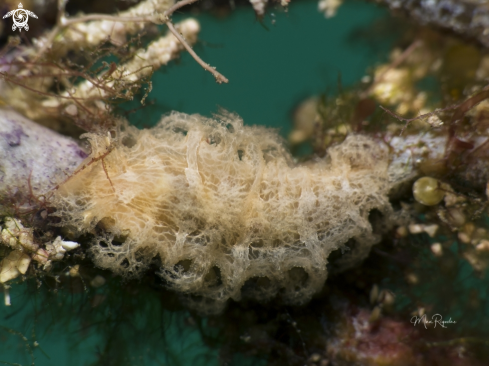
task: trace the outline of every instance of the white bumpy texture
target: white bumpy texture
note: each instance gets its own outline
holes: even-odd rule
[[[372,210],[384,218],[378,227],[384,226],[392,210],[387,198],[388,184],[388,154],[385,146],[362,135],[349,135],[344,142],[329,149],[326,158],[299,165],[295,164],[275,131],[260,127],[246,127],[237,115],[224,114],[211,119],[196,115],[174,113],[164,117],[156,127],[142,131],[129,126],[118,132],[117,139],[88,133],[93,152],[76,174],[59,188],[55,201],[62,223],[96,235],[91,250],[96,265],[127,277],[138,276],[150,266],[158,265],[160,275],[170,287],[181,293],[203,313],[218,313],[230,297],[238,301],[242,296],[265,300],[277,295],[287,303],[298,304],[307,302],[323,285],[327,276],[328,255],[338,249],[347,250],[335,263],[333,268],[342,270],[363,260],[380,237],[378,230],[372,228],[369,215]]]

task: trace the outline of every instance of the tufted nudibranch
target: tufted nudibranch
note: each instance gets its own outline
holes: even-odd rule
[[[243,295],[265,300],[279,293],[285,302],[298,304],[307,302],[323,285],[327,276],[328,257],[333,250],[351,248],[333,264],[336,270],[348,268],[365,258],[373,245],[379,241],[381,229],[388,226],[388,218],[374,229],[368,219],[374,209],[386,218],[391,216],[392,210],[387,197],[389,182],[387,147],[365,136],[350,134],[343,143],[329,149],[327,157],[304,164],[295,164],[276,132],[262,127],[246,127],[237,115],[227,114],[211,119],[196,115],[173,113],[163,118],[153,129],[141,130],[128,126],[120,130],[116,139],[108,139],[106,135],[87,134],[92,150],[81,169],[57,189],[53,202],[62,225],[74,227],[81,233],[93,233],[94,237],[90,251],[96,265],[126,277],[137,277],[152,264],[160,267],[159,275],[174,289],[184,294],[192,294],[188,301],[198,302],[202,312],[218,312],[229,298],[239,300]]]

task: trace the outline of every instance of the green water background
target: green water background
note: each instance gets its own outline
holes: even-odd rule
[[[291,4],[288,12],[276,10],[264,20],[264,26],[257,21],[252,10],[239,8],[227,17],[220,19],[206,14],[196,15],[202,27],[200,41],[194,48],[204,60],[214,66],[231,80],[228,85],[218,85],[210,74],[206,72],[185,52],[179,60],[156,72],[153,78],[153,89],[148,98],[153,103],[130,115],[131,122],[142,127],[154,125],[162,114],[173,110],[210,116],[221,107],[239,114],[247,124],[258,124],[278,128],[284,138],[291,129],[291,112],[296,104],[308,96],[323,93],[337,93],[339,76],[343,86],[355,84],[377,63],[386,61],[392,39],[392,32],[384,32],[382,38],[375,38],[380,33],[375,31],[389,15],[386,10],[369,3],[348,1],[340,8],[336,17],[327,19],[317,11],[317,1],[303,1]],[[45,306],[43,297],[25,285],[15,285],[12,289],[12,307],[7,307],[0,303],[0,363],[30,365],[34,359],[36,365],[87,365],[97,360],[97,354],[102,352],[103,339],[108,333],[100,334],[100,328],[78,323],[77,309],[83,307],[88,300],[84,295],[58,294],[59,299]],[[187,323],[188,313],[167,313],[158,311],[159,302],[153,298],[141,296],[135,302],[142,308],[134,322],[140,324],[137,330],[126,329],[129,345],[132,337],[144,337],[144,324],[152,324],[155,329],[147,329],[148,349],[140,349],[129,363],[151,365],[218,365],[218,349],[207,349],[197,328]],[[149,337],[165,338],[159,347],[150,342]],[[42,309],[41,315],[34,316],[34,309]],[[112,314],[96,314],[110,320]],[[175,20],[182,19],[188,15],[175,15]],[[117,292],[108,295],[117,298]],[[131,107],[137,107],[139,103],[135,102]]]
[[[304,1],[291,4],[287,12],[278,9],[267,15],[261,25],[251,8],[239,8],[227,17],[220,19],[207,14],[196,15],[202,28],[195,50],[206,62],[215,67],[230,80],[228,84],[217,84],[212,76],[198,65],[188,53],[183,53],[181,59],[158,71],[153,78],[153,90],[147,98],[155,103],[130,116],[131,122],[140,126],[152,125],[157,122],[161,114],[174,110],[191,114],[195,113],[210,116],[222,107],[241,116],[247,124],[255,124],[278,128],[285,137],[291,128],[290,111],[301,101],[310,96],[322,93],[337,94],[339,77],[343,86],[355,84],[377,63],[386,60],[390,45],[396,34],[395,30],[382,29],[384,20],[389,17],[387,10],[370,3],[355,1],[346,1],[339,9],[337,16],[327,19],[317,9],[317,1]],[[175,21],[187,17],[177,14]]]

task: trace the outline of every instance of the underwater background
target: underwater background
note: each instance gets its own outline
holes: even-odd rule
[[[320,364],[311,355],[318,346],[307,342],[307,338],[319,333],[327,336],[331,331],[326,314],[341,314],[341,301],[321,302],[326,295],[322,294],[309,305],[298,308],[247,301],[240,305],[232,304],[223,316],[203,318],[184,308],[172,291],[162,290],[158,278],[146,278],[140,282],[121,283],[120,279],[106,272],[107,283],[99,287],[91,287],[79,277],[60,276],[54,280],[39,281],[31,280],[11,287],[11,307],[0,304],[0,365],[267,365],[287,357],[288,349],[278,356],[280,347],[271,343],[288,344],[291,349],[308,358],[308,364]],[[153,88],[143,109],[137,101],[119,106],[127,111],[130,122],[140,128],[153,126],[163,114],[174,110],[211,116],[222,108],[238,114],[249,125],[262,125],[278,129],[285,139],[293,128],[292,115],[295,107],[307,97],[323,94],[325,99],[333,100],[346,89],[360,86],[379,64],[387,62],[394,43],[398,42],[406,28],[405,22],[393,19],[387,9],[363,1],[345,1],[334,18],[327,19],[318,10],[316,1],[297,1],[290,4],[288,11],[277,8],[268,13],[262,21],[257,20],[251,8],[238,7],[227,15],[194,13],[203,28],[194,47],[198,54],[230,79],[228,85],[219,85],[186,53],[152,75]],[[367,305],[371,284],[375,283],[396,293],[396,310],[404,313],[421,298],[457,321],[452,339],[471,338],[483,348],[489,345],[483,338],[489,330],[487,284],[484,273],[475,275],[471,266],[457,256],[459,244],[454,241],[450,265],[436,261],[429,250],[432,238],[425,237],[409,244],[419,254],[406,265],[416,269],[420,278],[428,280],[410,291],[401,280],[404,275],[396,258],[381,262],[388,255],[381,251],[333,285],[327,283],[332,299],[366,297]],[[263,348],[254,352],[244,345],[259,334],[275,334],[276,339],[264,337]],[[343,282],[365,282],[338,294]],[[313,148],[307,144],[301,147],[300,154],[309,154]],[[289,354],[290,365],[301,363],[294,354]],[[433,88],[433,80],[426,78],[423,87]],[[174,15],[176,22],[188,15]],[[368,273],[362,274],[362,268],[370,268]]]

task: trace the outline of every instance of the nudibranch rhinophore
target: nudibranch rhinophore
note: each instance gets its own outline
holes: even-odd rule
[[[237,115],[225,114],[213,118],[179,113],[173,113],[164,117],[155,128],[140,130],[127,125],[119,130],[114,138],[91,133],[86,135],[93,150],[80,169],[56,190],[54,204],[63,224],[75,227],[82,233],[90,232],[95,235],[90,251],[96,265],[127,277],[139,276],[151,265],[157,264],[160,269],[158,273],[171,288],[185,295],[202,312],[211,313],[220,311],[228,299],[238,300],[244,296],[265,300],[278,294],[286,303],[305,304],[326,281],[328,257],[334,250],[351,248],[335,262],[335,269],[345,269],[363,260],[380,237],[379,229],[373,228],[369,218],[371,211],[388,218],[392,212],[387,196],[389,188],[388,159],[387,147],[364,135],[350,135],[340,144],[329,149],[326,157],[301,164],[295,163],[276,132],[265,127],[245,126]]]

